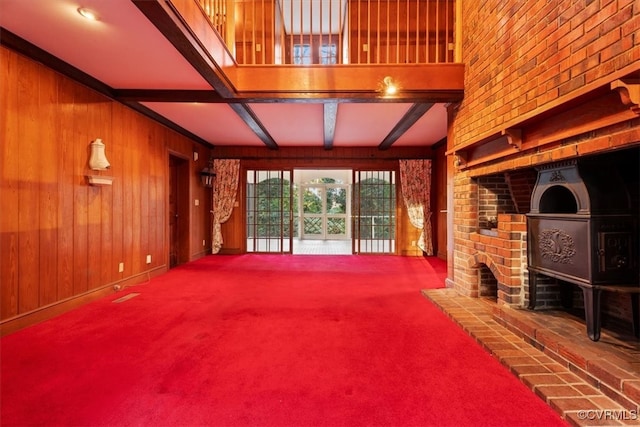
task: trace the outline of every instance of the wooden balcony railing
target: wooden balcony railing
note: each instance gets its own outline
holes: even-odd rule
[[[195,0],[225,43],[239,65],[292,64],[401,64],[414,63],[421,64],[454,62],[456,0]]]

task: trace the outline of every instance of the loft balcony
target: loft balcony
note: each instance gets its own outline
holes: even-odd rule
[[[201,10],[226,45],[231,55],[239,65],[276,65],[289,64],[304,65],[317,64],[324,65],[347,64],[433,64],[454,62],[454,50],[455,0],[197,0]]]
[[[222,101],[253,102],[287,101],[292,102],[325,102],[335,100],[343,102],[390,102],[437,103],[456,102],[462,99],[464,67],[459,61],[459,13],[460,3],[453,0],[132,0],[136,5],[212,86]],[[392,95],[383,91],[390,80],[398,87],[397,93]],[[215,102],[211,94],[203,93],[201,101]]]

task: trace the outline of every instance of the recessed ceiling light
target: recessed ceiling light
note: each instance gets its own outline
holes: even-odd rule
[[[97,15],[92,11],[86,8],[82,7],[78,9],[78,13],[88,20],[96,21],[97,19]]]

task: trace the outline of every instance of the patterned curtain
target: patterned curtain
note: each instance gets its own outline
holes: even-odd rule
[[[410,221],[413,226],[421,230],[421,234],[417,243],[419,248],[428,255],[433,255],[433,248],[431,226],[430,193],[431,191],[431,160],[423,159],[419,160],[399,160],[401,185],[404,202],[409,214]]]
[[[221,224],[227,221],[231,215],[236,199],[239,178],[240,160],[234,159],[214,159],[214,170],[216,174],[213,191],[213,221],[212,254],[218,253],[223,244],[223,237],[221,233]]]

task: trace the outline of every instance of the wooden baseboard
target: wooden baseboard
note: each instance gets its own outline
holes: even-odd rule
[[[37,309],[2,321],[0,323],[0,337],[7,335],[22,329],[50,319],[109,295],[121,292],[127,287],[142,283],[167,271],[167,265],[162,265],[116,282],[109,283],[100,287],[84,293]]]

